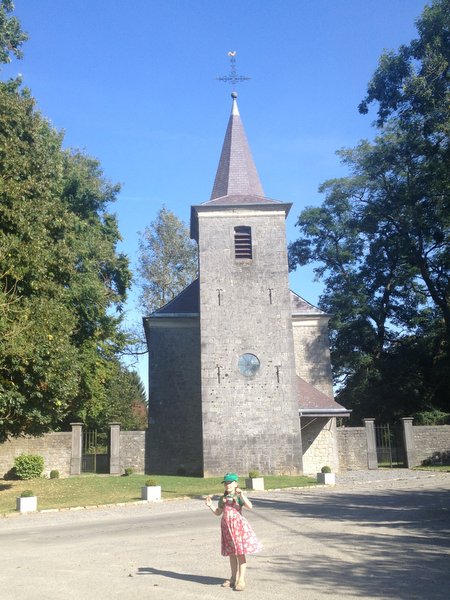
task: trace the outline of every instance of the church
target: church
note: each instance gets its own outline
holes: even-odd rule
[[[333,399],[328,327],[329,316],[289,289],[286,230],[285,222],[292,204],[266,197],[253,159],[237,105],[237,94],[233,91],[231,111],[210,199],[191,208],[190,231],[198,245],[199,277],[169,303],[143,319],[149,354],[149,425],[146,452],[147,471],[157,474],[192,474],[208,477],[231,471],[246,475],[252,469],[266,475],[314,473],[324,465],[339,470],[336,434],[336,419],[350,414]]]

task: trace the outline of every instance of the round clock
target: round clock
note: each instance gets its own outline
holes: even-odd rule
[[[254,354],[248,353],[244,353],[246,354],[241,355],[238,361],[238,366],[239,370],[243,375],[248,376],[254,376],[260,367],[260,362],[258,358]]]

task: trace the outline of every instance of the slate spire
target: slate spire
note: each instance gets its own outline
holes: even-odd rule
[[[253,159],[238,109],[236,92],[232,92],[232,109],[227,128],[217,171],[210,200],[232,195],[237,196],[255,196],[264,197],[264,192]]]

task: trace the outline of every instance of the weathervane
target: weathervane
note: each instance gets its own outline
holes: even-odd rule
[[[233,86],[244,81],[251,79],[250,77],[243,76],[237,75],[236,64],[236,51],[231,51],[227,53],[230,60],[230,65],[231,67],[229,75],[226,75],[221,77],[217,77],[217,80],[222,81],[226,83],[230,83]]]

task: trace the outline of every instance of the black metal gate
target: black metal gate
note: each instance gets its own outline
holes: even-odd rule
[[[109,432],[105,431],[91,430],[84,430],[83,433],[82,460],[82,473],[91,473],[104,474],[109,473],[110,453],[110,441]]]
[[[403,429],[402,425],[395,425],[385,424],[376,426],[375,425],[376,445],[378,466],[382,467],[399,468],[406,467],[406,455],[404,441]]]

